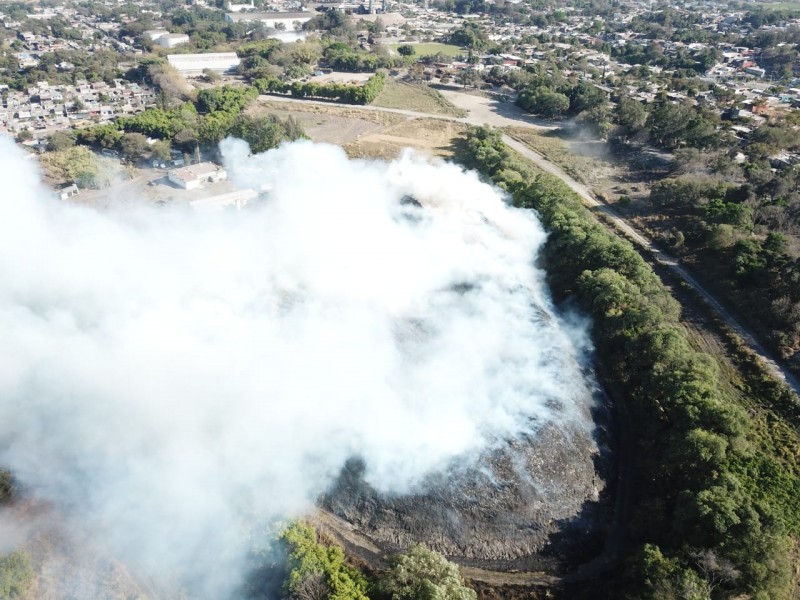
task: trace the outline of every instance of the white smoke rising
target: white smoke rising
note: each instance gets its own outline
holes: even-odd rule
[[[47,500],[150,579],[194,582],[192,596],[222,598],[235,592],[245,556],[262,522],[307,510],[353,455],[365,459],[367,480],[381,491],[402,492],[459,456],[472,455],[501,439],[531,429],[531,421],[566,420],[583,422],[587,394],[575,356],[578,350],[551,307],[541,272],[532,265],[545,235],[533,215],[507,207],[497,190],[453,165],[431,165],[410,154],[390,163],[350,161],[337,147],[299,142],[253,157],[242,141],[226,140],[221,149],[235,183],[267,191],[264,201],[243,211],[202,213],[179,207],[97,211],[56,201],[38,182],[38,173],[12,144],[2,142],[0,228],[0,464],[11,469],[31,494]]]

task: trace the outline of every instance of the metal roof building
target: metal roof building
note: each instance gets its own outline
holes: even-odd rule
[[[235,52],[226,52],[224,53],[188,54],[180,54],[168,55],[168,60],[170,64],[182,74],[186,76],[200,76],[205,68],[220,73],[235,73],[240,61]]]

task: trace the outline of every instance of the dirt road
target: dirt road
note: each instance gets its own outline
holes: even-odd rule
[[[678,260],[654,246],[651,241],[642,235],[622,218],[613,208],[597,200],[588,188],[575,180],[558,167],[528,147],[505,134],[502,139],[507,145],[536,164],[539,168],[561,179],[584,200],[585,204],[603,214],[628,238],[636,245],[650,253],[657,262],[667,268],[680,279],[687,283],[718,315],[721,319],[757,353],[767,366],[773,376],[787,383],[796,394],[800,395],[800,381],[790,372],[782,367],[748,330],[741,325],[730,312],[683,267],[679,264]]]
[[[587,206],[605,215],[614,226],[637,246],[651,254],[658,263],[669,269],[672,273],[691,287],[710,307],[764,362],[771,373],[791,387],[800,396],[800,380],[786,369],[782,367],[750,331],[740,324],[730,312],[680,264],[678,260],[654,246],[651,241],[641,234],[611,207],[597,200],[589,188],[575,180],[559,167],[525,145],[504,134],[503,140],[507,145],[533,162],[541,169],[559,178],[581,197]],[[358,109],[396,113],[412,118],[440,119],[474,125],[488,125],[499,128],[508,126],[527,127],[540,130],[555,129],[554,125],[533,118],[511,103],[472,94],[443,90],[443,95],[456,106],[468,111],[468,116],[463,118],[372,106],[358,106]],[[335,104],[277,96],[261,96],[265,99],[289,102],[307,102],[328,106],[337,106]]]
[[[499,128],[512,126],[521,127],[527,127],[543,131],[557,129],[555,125],[533,118],[511,103],[483,97],[453,92],[443,92],[444,96],[458,107],[468,111],[468,117],[457,117],[446,115],[420,112],[402,109],[381,107],[369,105],[354,105],[321,101],[294,98],[290,96],[270,95],[259,96],[259,100],[266,102],[270,101],[309,104],[331,108],[342,107],[370,112],[387,112],[406,116],[410,118],[438,119],[462,123],[470,125],[488,125]]]

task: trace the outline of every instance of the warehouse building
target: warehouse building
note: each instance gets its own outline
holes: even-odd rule
[[[231,74],[236,73],[240,60],[235,52],[225,52],[223,53],[189,54],[182,54],[168,55],[169,64],[185,76],[190,77],[202,75],[203,71],[207,69],[223,74]]]
[[[268,28],[284,28],[289,31],[291,31],[301,28],[303,24],[311,20],[316,14],[316,12],[284,12],[238,13],[226,13],[226,19],[230,22],[261,22]]]

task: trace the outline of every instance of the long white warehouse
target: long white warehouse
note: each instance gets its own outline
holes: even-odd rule
[[[174,54],[167,57],[170,64],[182,74],[186,76],[200,76],[205,68],[222,74],[231,73],[235,73],[240,63],[239,57],[233,52],[226,52],[224,53],[190,54]]]

